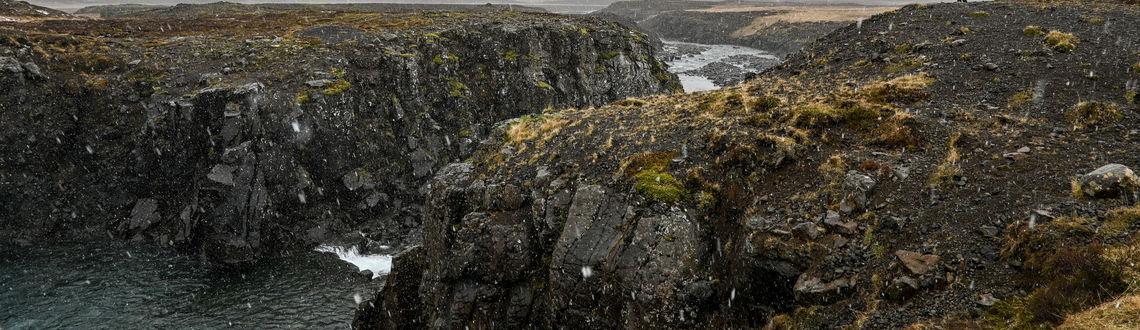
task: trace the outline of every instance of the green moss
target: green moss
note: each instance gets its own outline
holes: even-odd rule
[[[1027,37],[1038,37],[1044,35],[1044,30],[1039,26],[1031,25],[1026,27],[1022,30],[1022,34]]]
[[[327,96],[332,96],[341,94],[353,85],[346,80],[342,79],[338,79],[330,84],[322,93]]]
[[[1133,104],[1140,104],[1140,94],[1136,91],[1128,91],[1125,95],[1125,99],[1128,103]]]
[[[650,198],[669,203],[677,202],[686,196],[686,192],[680,182],[668,173],[663,173],[653,169],[649,169],[638,173],[634,176],[635,188],[638,192]]]
[[[619,51],[613,51],[609,52],[599,53],[599,58],[606,60],[610,59],[617,56],[621,54],[621,52]]]
[[[974,11],[969,14],[970,17],[977,18],[985,17],[990,15],[991,14],[985,11]]]
[[[432,62],[438,64],[442,64],[444,61],[441,55],[437,55],[433,58]]]
[[[1139,74],[1140,74],[1140,62],[1136,62],[1131,68],[1132,73]]]
[[[908,43],[904,43],[902,44],[896,45],[894,49],[894,52],[899,55],[908,55],[914,52],[914,47],[912,44]]]
[[[545,82],[541,81],[537,81],[535,82],[538,87],[553,91],[554,89],[555,88],[551,85]]]
[[[311,101],[308,91],[301,91],[296,95],[295,99],[295,103],[299,105],[304,104],[305,104]]]
[[[520,55],[517,53],[513,51],[507,51],[503,53],[503,58],[507,61],[513,61],[519,57]]]

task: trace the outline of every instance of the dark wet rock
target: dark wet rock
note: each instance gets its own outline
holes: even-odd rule
[[[13,111],[2,111],[0,183],[8,191],[34,192],[0,197],[0,209],[7,213],[0,232],[25,237],[69,235],[109,227],[113,236],[168,245],[204,257],[214,265],[241,264],[316,242],[311,240],[359,230],[394,245],[420,237],[422,187],[443,164],[468,158],[497,122],[546,109],[597,106],[628,97],[678,91],[678,82],[656,58],[650,42],[631,37],[631,31],[606,21],[588,18],[468,13],[462,17],[439,16],[433,26],[414,26],[385,41],[352,26],[303,27],[319,39],[340,44],[333,48],[300,36],[257,35],[211,40],[182,36],[127,35],[107,39],[108,54],[90,54],[106,64],[96,67],[43,59],[3,43],[0,48],[0,102]],[[529,201],[520,184],[492,188],[491,209],[517,208]],[[164,45],[148,48],[170,62],[159,66],[145,59],[132,66],[121,54],[144,42]],[[135,201],[146,198],[147,213],[135,216]],[[31,207],[63,200],[73,204],[65,207]],[[252,64],[241,51],[267,55]],[[608,60],[596,56],[610,51],[623,55]],[[386,13],[392,20],[419,13]],[[116,24],[114,20],[99,20],[90,24]],[[227,49],[219,53],[204,53],[202,49]],[[325,234],[309,235],[316,227]],[[418,47],[406,47],[413,38]]]
[[[896,250],[895,255],[903,266],[913,274],[920,275],[927,273],[937,267],[939,258],[937,255],[925,254],[911,251],[901,250]]]
[[[1140,187],[1140,179],[1129,167],[1119,164],[1110,164],[1101,167],[1087,174],[1078,177],[1078,182],[1082,195],[1095,198],[1112,197],[1126,191],[1133,191]]]
[[[158,212],[158,201],[151,198],[146,198],[144,199],[139,199],[135,204],[130,213],[129,230],[136,230],[145,229],[157,222],[158,222],[161,216]]]
[[[414,246],[394,256],[392,262],[392,271],[387,275],[383,289],[372,299],[366,300],[358,306],[353,324],[353,329],[386,329],[409,328],[423,328],[429,323],[422,316],[422,309],[425,303],[421,300],[420,285],[427,262],[425,258],[424,248],[420,246]]]

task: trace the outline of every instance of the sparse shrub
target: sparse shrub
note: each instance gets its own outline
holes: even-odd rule
[[[991,14],[985,11],[974,11],[969,14],[970,17],[977,18],[985,17],[990,15]]]
[[[1133,104],[1140,104],[1140,92],[1134,91],[1128,91],[1125,95],[1125,99],[1128,103]]]
[[[1066,112],[1066,116],[1072,123],[1075,127],[1080,128],[1097,125],[1103,123],[1115,121],[1122,119],[1123,115],[1117,110],[1118,106],[1113,103],[1107,103],[1095,101],[1081,102],[1071,108]]]
[[[751,110],[754,111],[767,112],[775,109],[781,105],[781,100],[778,98],[770,96],[758,98],[752,101],[750,105]]]
[[[885,120],[875,131],[875,135],[873,142],[880,145],[892,147],[901,147],[905,148],[909,147],[918,146],[921,142],[918,137],[914,134],[914,125],[916,121],[911,114],[901,112],[897,112]]]
[[[1140,62],[1136,62],[1131,68],[1131,71],[1136,74],[1140,74]]]
[[[1027,89],[1023,91],[1015,94],[1011,96],[1007,104],[1007,109],[1015,109],[1031,101],[1036,98],[1036,92],[1032,89]]]
[[[1076,49],[1076,45],[1080,42],[1079,38],[1070,33],[1065,33],[1055,30],[1051,30],[1045,37],[1045,42],[1048,47],[1061,52],[1068,52]]]
[[[1137,206],[1121,207],[1109,211],[1102,225],[1102,233],[1109,236],[1115,235],[1130,227],[1135,223],[1140,222],[1140,205]]]

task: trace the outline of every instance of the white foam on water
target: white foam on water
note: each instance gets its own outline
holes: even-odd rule
[[[379,254],[377,255],[368,255],[360,254],[358,248],[354,246],[345,248],[345,247],[326,245],[321,245],[314,250],[318,252],[329,253],[337,255],[339,259],[357,266],[360,271],[367,269],[372,272],[374,278],[390,273],[392,266],[392,256]]]

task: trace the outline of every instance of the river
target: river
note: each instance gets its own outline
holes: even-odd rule
[[[45,246],[0,248],[0,329],[158,329],[269,328],[349,328],[358,302],[374,294],[382,284],[382,280],[370,280],[358,274],[356,266],[338,258],[338,254],[304,251],[288,256],[271,259],[241,273],[227,272],[206,269],[194,258],[154,246],[139,246],[123,243],[87,243],[81,244],[57,244]],[[382,267],[386,258],[364,258],[352,255],[354,251],[341,250],[341,257]]]
[[[716,89],[742,81],[750,73],[758,73],[779,63],[779,59],[770,53],[762,50],[734,45],[714,45],[672,41],[664,41],[665,44],[662,51],[670,72],[677,74],[686,92],[692,92]]]

